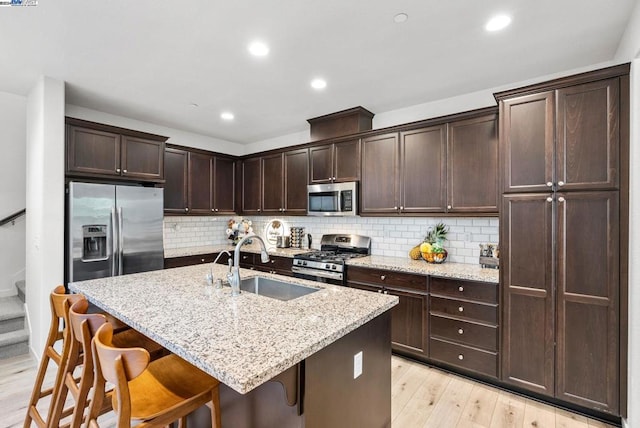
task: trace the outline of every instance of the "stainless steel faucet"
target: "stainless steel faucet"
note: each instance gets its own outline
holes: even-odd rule
[[[238,296],[240,293],[240,276],[239,269],[240,247],[249,239],[255,239],[259,241],[261,248],[261,260],[263,264],[269,261],[269,257],[267,251],[266,246],[262,238],[254,234],[244,236],[237,244],[234,251],[234,262],[232,270],[227,274],[227,278],[232,290],[232,296]]]
[[[229,272],[231,272],[232,256],[230,252],[226,250],[222,250],[217,256],[214,261],[211,268],[210,267],[210,272],[207,274],[206,279],[209,284],[213,283],[213,267],[218,261],[221,256],[226,253],[229,257],[228,261],[229,265]]]

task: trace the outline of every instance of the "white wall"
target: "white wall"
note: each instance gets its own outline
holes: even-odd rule
[[[25,136],[26,130],[26,97],[0,92],[0,151],[2,155],[0,159],[0,219],[25,208],[26,154]],[[15,281],[24,278],[25,256],[25,217],[20,217],[14,225],[8,224],[0,228],[0,293],[0,297],[16,294]]]
[[[52,289],[64,281],[64,150],[65,132],[64,127],[65,101],[64,82],[42,76],[29,93],[27,98],[26,145],[26,204],[27,212],[26,245],[26,275],[27,289],[26,294],[27,314],[31,328],[30,337],[31,352],[38,357],[42,354],[50,322],[50,310],[48,297]]]
[[[244,154],[245,147],[239,144],[172,128],[167,127],[123,117],[73,105],[66,105],[66,116],[120,127],[169,137],[168,143],[239,156]]]

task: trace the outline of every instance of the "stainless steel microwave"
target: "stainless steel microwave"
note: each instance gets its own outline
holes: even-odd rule
[[[357,190],[357,182],[346,182],[344,183],[336,183],[308,185],[308,215],[315,216],[352,216],[357,214],[357,203],[358,199]]]

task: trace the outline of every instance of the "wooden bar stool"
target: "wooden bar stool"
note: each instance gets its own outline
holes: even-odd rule
[[[68,300],[73,303],[85,297],[81,295],[74,295],[66,294],[65,286],[59,285],[53,291],[50,295],[51,321],[50,328],[31,396],[27,409],[27,413],[24,423],[24,428],[30,427],[33,420],[40,428],[49,427],[50,420],[57,394],[62,383],[62,363],[69,351],[69,331],[64,323],[60,323],[64,318],[64,302]],[[43,390],[43,382],[51,360],[58,366],[56,377],[52,387]],[[36,407],[40,399],[51,395],[49,402],[49,407],[46,419],[40,414]],[[60,354],[54,347],[61,342],[62,346]],[[71,413],[67,413],[64,417]]]
[[[71,422],[67,426],[74,428],[79,428],[85,416],[85,409],[89,406],[88,395],[94,381],[94,369],[91,346],[91,340],[100,326],[107,322],[107,318],[104,314],[88,313],[89,303],[86,299],[81,299],[72,304],[68,298],[64,303],[64,319],[70,330],[69,340],[70,344],[69,351],[63,364],[62,384],[56,397],[54,409],[50,417],[51,427],[58,426],[63,414],[73,412]],[[119,347],[142,347],[150,353],[152,359],[156,359],[164,355],[166,351],[162,346],[133,329],[129,328],[113,335],[113,343]],[[68,409],[63,409],[69,392],[74,399],[74,405]],[[74,370],[81,365],[81,372],[79,377],[74,377]],[[112,409],[108,404],[99,412],[102,414]],[[105,390],[93,392],[95,394],[105,394]]]
[[[179,419],[181,428],[186,426],[186,415],[210,401],[212,402],[211,414],[213,427],[220,428],[219,381],[203,372],[175,355],[169,355],[150,363],[148,352],[142,348],[119,348],[114,346],[112,325],[105,323],[98,330],[92,342],[92,348],[96,373],[94,387],[96,391],[104,390],[105,380],[115,385],[112,401],[112,405],[118,420],[118,428],[130,428],[132,420],[140,423],[136,427],[161,427]],[[89,427],[97,427],[97,412],[101,405],[97,394],[91,402]]]

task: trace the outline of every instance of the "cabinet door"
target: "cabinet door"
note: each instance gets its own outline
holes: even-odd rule
[[[261,158],[257,157],[244,160],[242,164],[242,212],[246,214],[259,214],[261,210]]]
[[[212,207],[211,203],[212,199],[212,156],[194,152],[189,152],[188,187],[188,204],[190,213],[207,215],[212,213]]]
[[[554,179],[553,175],[554,139],[554,96],[552,91],[538,94],[523,96],[501,101],[500,108],[501,127],[500,132],[500,143],[502,150],[502,170],[504,174],[504,192],[550,191]]]
[[[502,353],[503,362],[502,380],[515,386],[549,396],[554,396],[554,321],[552,219],[552,210],[551,193],[544,194],[523,194],[505,195],[503,199],[500,242],[501,246],[501,282],[503,289],[503,316],[502,320],[503,332]]]
[[[307,212],[307,183],[308,175],[309,155],[307,149],[289,151],[284,153],[284,167],[285,171],[284,188],[285,199],[284,212],[289,215],[305,215]]]
[[[160,180],[164,178],[164,168],[163,164],[164,158],[164,142],[150,140],[124,135],[121,138],[121,160],[122,176],[133,178],[152,180]]]
[[[449,125],[448,145],[447,190],[447,212],[472,212],[497,213],[499,200],[498,177],[498,149],[497,114],[489,116],[454,122]]]
[[[445,212],[446,158],[446,124],[422,129],[404,132],[400,133],[400,189],[401,193],[400,208],[402,212]]]
[[[620,330],[618,314],[619,310],[619,198],[617,191],[601,192],[587,192],[557,193],[558,253],[557,288],[557,348],[556,397],[566,401],[613,414],[618,414],[619,393],[619,342]]]
[[[188,165],[188,152],[183,150],[168,148],[165,151],[165,159],[164,163],[165,173],[164,208],[165,213],[183,214],[188,212],[187,201],[187,195],[188,179],[187,175]]]
[[[284,173],[283,164],[283,153],[273,155],[262,157],[262,213],[267,214],[282,213],[284,208],[283,195],[284,191],[283,186]]]
[[[67,172],[116,176],[120,176],[120,135],[113,133],[68,125],[67,128]]]
[[[427,306],[428,296],[425,294],[411,293],[393,289],[385,289],[384,292],[399,297],[399,304],[395,306],[391,309],[391,329],[392,349],[400,352],[422,357],[428,357],[428,351]]]
[[[557,90],[557,131],[556,142],[557,158],[556,162],[557,182],[559,190],[587,189],[591,190],[604,189],[617,189],[619,184],[619,131],[620,121],[619,98],[619,79],[611,79]]]
[[[230,158],[219,157],[215,156],[214,160],[213,199],[213,206],[216,214],[231,214],[235,213],[235,161]]]
[[[399,187],[398,182],[398,133],[379,135],[364,139],[362,143],[363,159],[361,189],[361,213],[397,213],[399,205],[398,200]]]
[[[334,144],[333,157],[333,182],[341,182],[356,181],[360,180],[360,163],[361,159],[360,144],[360,140],[358,139]]]
[[[333,144],[328,144],[322,146],[312,147],[309,149],[310,163],[310,173],[309,182],[313,184],[316,183],[328,183],[333,181]]]

